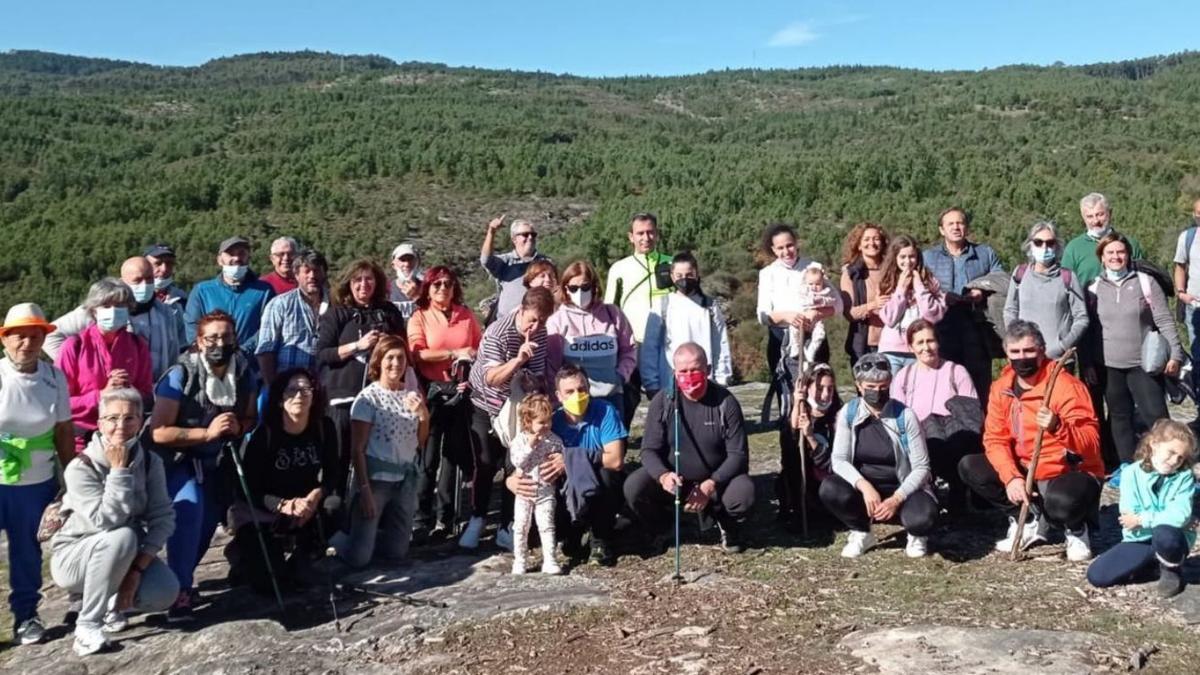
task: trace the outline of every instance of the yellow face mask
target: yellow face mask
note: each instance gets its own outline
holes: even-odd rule
[[[584,392],[577,392],[572,394],[563,400],[563,408],[570,414],[576,417],[582,417],[588,408],[590,397],[585,390]]]

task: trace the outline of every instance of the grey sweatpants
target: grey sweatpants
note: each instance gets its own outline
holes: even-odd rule
[[[115,594],[138,553],[139,543],[138,533],[132,527],[121,527],[113,530],[95,533],[55,548],[51,562],[51,575],[56,584],[71,593],[82,594],[82,605],[76,625],[98,628],[102,625],[110,600]],[[164,611],[173,603],[179,593],[179,584],[173,572],[159,559],[155,557],[143,574],[130,611],[144,613]]]

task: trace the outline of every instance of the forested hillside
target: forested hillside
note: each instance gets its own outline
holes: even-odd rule
[[[447,260],[471,271],[486,218],[501,210],[549,224],[554,233],[542,246],[560,260],[584,254],[599,263],[626,254],[625,221],[634,210],[655,210],[662,220],[668,249],[696,248],[716,291],[731,296],[742,369],[752,376],[761,333],[752,323],[755,239],[765,223],[782,219],[799,225],[811,253],[833,263],[844,231],[856,221],[874,220],[927,241],[934,236],[933,214],[954,202],[973,211],[976,238],[991,242],[1011,262],[1026,225],[1047,216],[1078,232],[1077,198],[1094,189],[1110,195],[1118,227],[1139,237],[1162,263],[1200,188],[1200,54],[1078,67],[1012,67],[983,72],[929,72],[873,67],[714,72],[690,77],[596,79],[396,63],[381,57],[309,53],[257,54],[215,60],[197,68],[171,68],[33,52],[0,53],[0,306],[36,299],[55,314],[79,301],[89,283],[145,244],[162,239],[177,245],[185,283],[212,274],[215,242],[236,232],[264,242],[254,257],[265,268],[267,238],[290,233],[328,253],[336,265],[363,254],[382,260],[401,239],[419,240],[430,262]],[[483,293],[477,274],[472,295]]]

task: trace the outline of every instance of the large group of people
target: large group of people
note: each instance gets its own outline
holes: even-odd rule
[[[663,253],[657,216],[639,212],[628,221],[632,253],[602,271],[585,259],[559,266],[539,251],[537,225],[521,218],[508,224],[511,251],[495,252],[506,218],[489,221],[478,260],[497,288],[478,316],[465,302],[459,272],[443,264],[425,268],[416,245],[403,241],[391,253],[391,275],[369,258],[349,262],[332,281],[327,259],[287,236],[270,243],[271,271],[260,278],[250,267],[251,241],[234,235],[216,246],[217,275],[185,292],[174,279],[176,250],[157,242],[93,285],[79,306],[51,323],[34,302],[12,306],[0,327],[0,525],[7,535],[15,640],[26,645],[44,639],[39,614],[43,540],[51,543],[50,577],[70,595],[77,654],[100,652],[134,613],[165,612],[168,622],[190,621],[199,600],[194,574],[221,524],[231,533],[229,581],[264,592],[292,589],[327,554],[349,569],[404,559],[412,547],[440,541],[473,551],[488,537],[513,553],[513,574],[530,572],[530,535],[540,539],[543,573],[562,574],[560,557],[614,566],[622,531],[641,534],[652,553],[666,549],[671,508],[697,513],[730,553],[754,544],[744,524],[756,502],[743,409],[728,387],[734,375],[727,319],[720,303],[703,291],[700,263],[692,252]],[[1028,548],[1062,531],[1069,561],[1090,560],[1104,480],[1119,488],[1123,541],[1093,562],[1087,578],[1100,587],[1158,574],[1164,596],[1181,591],[1180,567],[1190,550],[1196,438],[1190,426],[1169,419],[1165,402],[1187,360],[1168,300],[1177,296],[1197,347],[1200,258],[1193,225],[1180,234],[1171,276],[1144,260],[1139,243],[1115,231],[1105,196],[1090,193],[1079,204],[1086,231],[1064,246],[1055,222],[1033,223],[1011,273],[990,246],[970,240],[970,215],[957,206],[937,214],[937,242],[923,249],[917,236],[865,222],[848,231],[837,280],[803,253],[796,229],[775,223],[763,231],[756,314],[768,331],[766,354],[772,381],[765,412],[779,399],[780,470],[774,495],[783,527],[822,522],[848,530],[841,556],[857,558],[877,545],[874,523],[897,523],[905,530],[907,556],[926,556],[940,523],[970,524],[973,512],[992,507],[1010,516],[997,550]],[[854,388],[844,401],[826,326],[846,321],[844,352]],[[637,468],[625,464],[631,424],[643,394],[649,399]],[[493,510],[497,473],[503,487]]]

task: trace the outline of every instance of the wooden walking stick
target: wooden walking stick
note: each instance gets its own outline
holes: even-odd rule
[[[799,433],[798,438],[798,450],[799,454],[801,483],[800,492],[800,507],[802,531],[802,537],[808,540],[809,533],[807,507],[807,495],[806,438],[804,433]],[[805,359],[804,344],[806,333],[805,328],[802,324],[797,333],[799,339],[797,363],[797,373],[798,381],[803,383],[805,379]],[[807,392],[793,392],[794,405],[804,406],[807,398]],[[812,420],[810,415],[808,424],[812,425]]]
[[[1031,457],[1025,481],[1025,489],[1026,499],[1021,507],[1017,521],[1011,552],[1011,559],[1015,561],[1020,559],[1022,553],[1021,546],[1023,539],[1023,529],[1028,518],[1036,482],[1036,471],[1040,458],[1045,432],[1044,428],[1039,427],[1035,437],[1034,447]],[[1042,401],[1042,408],[1048,407],[1058,375],[1075,355],[1075,348],[1071,347],[1063,355],[1055,364],[1051,370]]]

